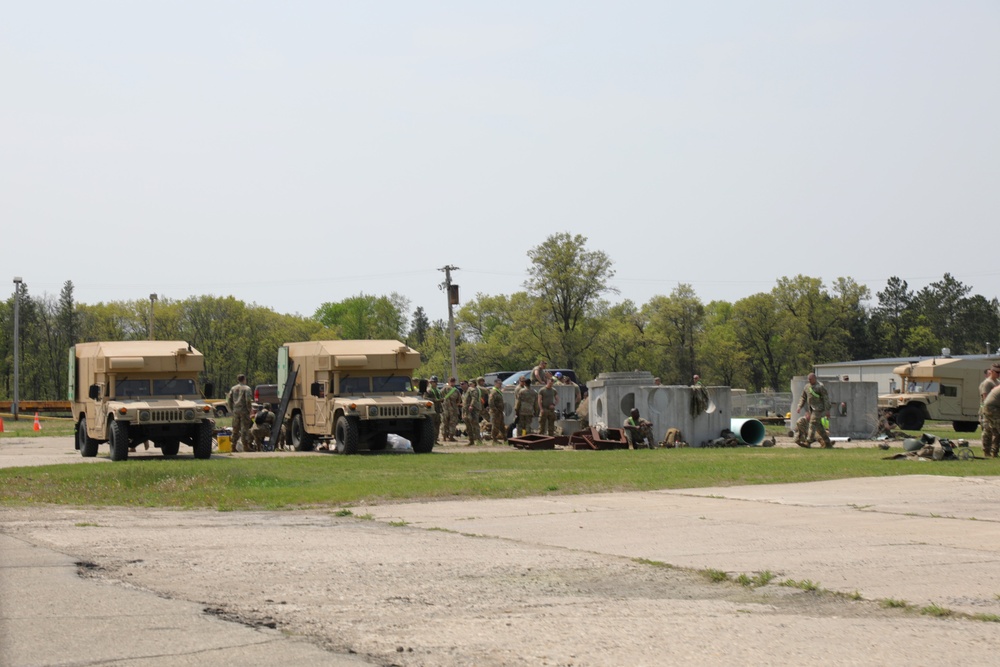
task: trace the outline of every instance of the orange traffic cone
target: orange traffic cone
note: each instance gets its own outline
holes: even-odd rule
[[[33,429],[35,431],[40,431],[41,429],[38,413],[36,412],[34,416],[34,420]]]

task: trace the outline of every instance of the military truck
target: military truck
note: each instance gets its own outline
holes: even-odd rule
[[[181,442],[192,447],[195,458],[206,459],[211,456],[214,429],[213,408],[202,399],[197,386],[198,376],[204,369],[204,356],[184,341],[120,341],[80,343],[69,349],[68,395],[75,421],[75,446],[85,458],[97,456],[99,444],[110,443],[110,457],[114,462],[128,459],[129,448],[149,441],[167,457],[177,456]],[[212,385],[205,386],[206,394],[212,394]]]
[[[897,367],[892,371],[901,378],[901,387],[898,392],[878,396],[878,406],[880,410],[894,417],[897,426],[904,430],[920,430],[926,420],[951,421],[956,432],[973,432],[977,429],[980,400],[978,386],[984,378],[984,370],[1000,358],[960,358],[943,356]]]
[[[415,453],[426,453],[432,451],[436,435],[431,417],[434,412],[433,402],[419,398],[411,384],[411,375],[421,362],[417,351],[396,340],[339,340],[287,343],[278,349],[278,394],[286,405],[285,418],[290,420],[290,440],[298,451],[313,450],[317,440],[332,441],[338,453],[355,455],[361,448],[373,451],[386,449],[388,434],[393,433],[409,440]]]

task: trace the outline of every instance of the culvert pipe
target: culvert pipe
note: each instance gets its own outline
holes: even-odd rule
[[[747,445],[758,446],[764,441],[766,433],[765,428],[762,422],[756,419],[749,418],[747,419],[731,419],[730,429],[740,441]]]

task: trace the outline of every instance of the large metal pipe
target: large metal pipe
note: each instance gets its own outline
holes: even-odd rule
[[[764,441],[766,433],[763,423],[756,419],[750,418],[745,419],[731,419],[730,429],[740,441],[746,444],[754,446],[758,446]]]

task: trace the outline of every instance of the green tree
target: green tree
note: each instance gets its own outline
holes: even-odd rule
[[[876,293],[878,302],[873,310],[871,324],[878,352],[884,356],[895,357],[901,356],[906,352],[907,341],[915,316],[913,306],[914,296],[905,280],[893,276],[888,279],[885,289]]]
[[[733,305],[724,301],[712,301],[705,307],[704,330],[698,342],[698,357],[700,361],[702,377],[707,383],[733,387],[744,387],[748,379],[748,355],[740,345],[733,317]]]
[[[401,340],[406,337],[407,319],[406,313],[409,308],[409,300],[396,293],[386,296],[367,295],[362,293],[339,302],[325,302],[317,310],[314,316],[321,324],[337,333],[338,338],[346,340],[379,339],[392,339]]]
[[[419,350],[426,338],[427,332],[430,327],[430,322],[423,308],[418,305],[412,316],[412,322],[409,334],[407,338],[407,344]]]
[[[666,384],[687,384],[698,370],[697,365],[697,342],[703,328],[704,320],[704,307],[691,286],[687,284],[680,284],[671,293],[669,297],[659,296],[653,297],[642,309],[648,323],[647,340],[661,351],[661,376]]]
[[[609,286],[610,279],[615,275],[610,258],[603,251],[591,251],[586,249],[587,238],[578,234],[574,236],[564,232],[551,235],[541,244],[528,251],[529,260],[528,277],[524,284],[530,296],[538,298],[545,306],[550,324],[558,332],[561,361],[573,369],[583,353],[592,343],[595,332],[594,322],[587,322],[602,295],[617,290]]]
[[[754,389],[769,387],[777,391],[786,386],[796,368],[807,362],[803,362],[801,335],[796,329],[793,316],[777,300],[772,294],[759,293],[736,302],[733,307],[732,318],[740,345],[747,355],[749,379]]]

